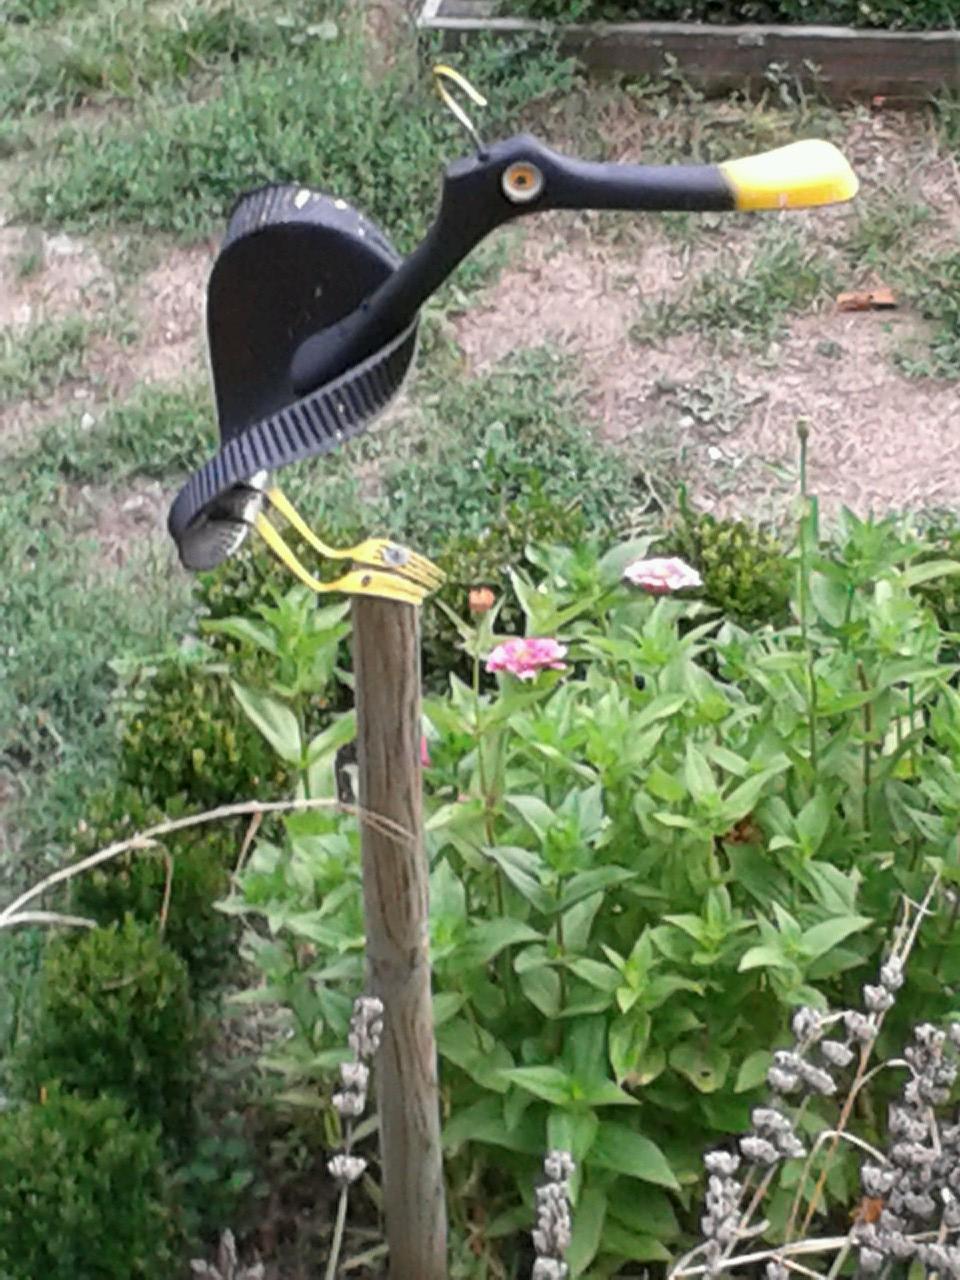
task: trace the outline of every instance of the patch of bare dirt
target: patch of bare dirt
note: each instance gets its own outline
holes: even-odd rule
[[[16,333],[33,325],[79,316],[92,324],[81,377],[60,384],[49,396],[19,402],[0,410],[0,441],[7,447],[18,444],[29,432],[53,420],[88,415],[100,405],[129,396],[138,385],[180,381],[203,372],[204,363],[204,309],[206,285],[214,255],[213,248],[170,249],[161,265],[145,274],[127,294],[96,248],[87,241],[65,235],[46,235],[36,228],[0,227],[0,328]]]
[[[144,277],[140,285],[135,306],[140,323],[140,336],[132,355],[132,370],[136,382],[166,382],[179,380],[202,371],[205,348],[204,316],[207,282],[217,252],[209,245],[182,250],[173,250],[167,254],[163,263]]]
[[[700,335],[679,335],[656,347],[636,346],[627,336],[642,299],[674,295],[691,266],[676,245],[655,234],[633,240],[629,259],[614,247],[536,231],[527,235],[520,258],[456,326],[472,371],[481,372],[519,347],[549,343],[579,359],[585,407],[603,439],[636,446],[638,455],[669,453],[698,501],[723,514],[783,516],[785,495],[794,489],[798,418],[808,418],[811,430],[809,477],[827,516],[842,504],[862,513],[960,503],[960,439],[955,426],[960,397],[954,383],[909,380],[896,372],[891,353],[920,323],[906,312],[825,312],[794,319],[786,338],[762,359],[745,354],[721,355]]]
[[[80,536],[93,536],[99,544],[101,564],[113,568],[122,568],[141,554],[145,541],[151,539],[167,550],[166,519],[170,493],[158,482],[134,484],[130,489],[119,492],[112,489],[85,485],[73,490],[71,501],[76,517]]]
[[[0,227],[0,327],[15,330],[48,320],[80,315],[90,320],[116,300],[116,285],[96,250],[86,242],[63,234],[48,236],[33,228]]]

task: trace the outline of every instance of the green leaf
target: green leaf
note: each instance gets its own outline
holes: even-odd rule
[[[530,795],[511,795],[504,797],[505,801],[513,807],[527,823],[541,842],[545,840],[547,833],[555,820],[555,811],[538,797]]]
[[[711,1046],[701,1041],[690,1040],[676,1044],[669,1053],[670,1066],[688,1079],[700,1093],[713,1093],[724,1085],[730,1066],[730,1054],[716,1046]]]
[[[448,861],[440,859],[430,875],[429,884],[430,909],[431,922],[435,924],[445,919],[453,921],[461,927],[466,915],[466,898],[464,886]]]
[[[545,1066],[516,1067],[500,1073],[504,1080],[515,1084],[532,1095],[556,1106],[567,1107],[574,1101],[575,1082],[567,1073],[556,1067]]]
[[[592,1106],[623,1105],[635,1106],[639,1100],[609,1080],[597,1080],[582,1084],[579,1089],[580,1096],[578,1100],[583,1101]]]
[[[439,1053],[458,1067],[484,1088],[501,1094],[507,1091],[509,1084],[503,1073],[513,1067],[513,1059],[505,1046],[486,1032],[476,1028],[464,1018],[455,1017],[437,1029],[437,1043]]]
[[[575,957],[565,961],[565,967],[586,982],[599,990],[611,993],[619,986],[621,980],[618,972],[610,966],[586,957]]]
[[[823,922],[808,929],[803,933],[801,944],[806,955],[812,960],[824,954],[852,934],[868,927],[872,922],[869,918],[862,916],[849,916]]]
[[[748,949],[741,958],[738,967],[738,972],[744,972],[756,968],[772,968],[791,969],[795,967],[779,948],[772,945],[762,944]]]
[[[629,1180],[619,1177],[608,1194],[608,1225],[612,1219],[636,1234],[652,1236],[661,1241],[676,1238],[681,1232],[669,1195],[662,1191],[646,1185],[639,1195],[638,1188]]]
[[[559,1150],[568,1152],[579,1166],[588,1154],[600,1125],[595,1111],[563,1109],[550,1111],[547,1124],[547,1146],[549,1150]]]
[[[706,757],[694,745],[691,739],[687,739],[685,756],[684,777],[694,802],[699,806],[708,805],[718,797],[718,788]]]
[[[636,878],[637,873],[625,868],[612,866],[594,868],[577,874],[567,881],[557,909],[565,911],[595,893]]]
[[[483,851],[484,855],[496,863],[514,888],[541,913],[548,914],[553,912],[555,905],[554,899],[540,882],[536,874],[542,869],[542,863],[536,853],[518,847],[508,846],[484,846]]]
[[[606,1194],[599,1189],[588,1187],[581,1193],[574,1212],[572,1238],[565,1256],[572,1277],[580,1276],[597,1255],[603,1233],[606,1210]]]
[[[620,1085],[628,1078],[647,1045],[651,1027],[651,1021],[648,1013],[637,1010],[629,1016],[618,1018],[610,1027],[608,1034],[608,1047],[610,1062],[617,1081]]]
[[[508,947],[519,943],[542,941],[542,935],[525,923],[510,917],[485,921],[474,925],[457,957],[460,964],[465,969],[487,964]]]
[[[313,737],[308,745],[307,756],[307,763],[311,765],[325,755],[332,754],[356,738],[356,710],[350,710],[337,718],[328,726]]]
[[[912,565],[902,571],[900,575],[900,581],[906,588],[911,588],[938,577],[960,574],[960,562],[954,560],[940,559]]]
[[[761,1049],[751,1053],[741,1064],[734,1087],[736,1093],[744,1092],[755,1088],[765,1082],[767,1072],[772,1062],[772,1051]]]
[[[670,1166],[662,1152],[652,1141],[623,1124],[612,1122],[601,1122],[590,1155],[590,1162],[600,1167],[673,1190],[679,1190],[679,1185]]]
[[[224,635],[230,638],[249,643],[275,656],[278,651],[276,639],[273,629],[263,622],[239,616],[216,620],[202,619],[199,627],[204,632]]]
[[[531,1124],[527,1117],[521,1117],[516,1124],[507,1124],[503,1118],[499,1098],[487,1097],[456,1113],[443,1128],[442,1139],[444,1150],[452,1154],[457,1152],[466,1142],[481,1142],[529,1155],[536,1155],[542,1152],[542,1131],[536,1123]]]
[[[520,977],[520,986],[524,995],[545,1018],[556,1018],[561,1013],[561,985],[560,978],[556,971],[546,965],[539,968],[523,972]]]
[[[672,1254],[653,1236],[636,1234],[615,1222],[606,1221],[603,1231],[603,1250],[605,1254],[612,1254],[634,1262],[669,1261]]]
[[[632,736],[637,734],[649,725],[663,719],[674,716],[688,701],[688,696],[683,693],[665,693],[656,696],[637,713],[632,713],[630,717],[630,732]]]
[[[462,992],[435,992],[432,998],[433,1019],[435,1028],[442,1026],[458,1013],[465,1003],[467,998]]]
[[[302,757],[302,746],[299,726],[293,713],[285,704],[265,693],[231,681],[231,687],[241,707],[248,718],[263,735],[281,758],[288,763],[300,765]]]

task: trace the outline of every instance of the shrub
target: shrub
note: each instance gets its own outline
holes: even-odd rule
[[[60,1084],[63,1090],[92,1100],[107,1092],[117,1096],[141,1125],[159,1125],[165,1138],[181,1144],[189,1140],[193,1126],[193,1097],[198,1031],[185,967],[152,929],[129,918],[120,924],[51,942],[44,964],[36,1013],[30,1035],[14,1063],[19,1094],[36,1100],[41,1089]]]
[[[0,1115],[0,1272],[10,1280],[166,1280],[174,1273],[175,1216],[157,1132],[136,1127],[117,1098],[74,1098],[52,1090],[45,1102],[22,1105]]]
[[[662,548],[665,553],[677,555],[696,565],[704,581],[703,597],[722,611],[726,617],[743,626],[769,623],[782,626],[788,617],[792,570],[785,550],[773,534],[740,520],[721,520],[708,513],[696,513],[684,504],[663,541]]]
[[[125,854],[71,880],[71,909],[108,927],[128,915],[144,925],[157,926],[163,907],[168,865],[161,849],[173,859],[173,879],[162,939],[186,964],[194,994],[204,994],[222,986],[236,965],[235,928],[213,905],[227,891],[230,871],[236,862],[242,838],[240,826],[235,822],[196,826],[164,836],[161,847],[151,852],[138,851]],[[120,788],[95,796],[88,807],[85,830],[74,845],[79,858],[184,813],[188,807],[182,797],[173,797],[162,806],[148,805],[134,788]]]
[[[155,666],[142,668],[127,689],[119,780],[142,791],[145,797],[163,807],[169,798],[184,795],[194,807],[210,807],[250,799],[264,789],[273,794],[286,788],[288,771],[271,754],[262,739],[242,715],[231,692],[214,665],[188,657],[167,658]]]
[[[954,28],[956,21],[956,12],[951,0],[792,0],[629,0],[501,0],[501,12],[528,14],[533,17],[568,21],[605,19],[612,21],[636,20],[703,21],[718,23],[785,23],[851,25],[857,27],[881,27],[915,29]]]

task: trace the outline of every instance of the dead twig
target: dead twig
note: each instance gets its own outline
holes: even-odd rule
[[[389,839],[410,843],[416,838],[398,823],[356,806],[326,799],[299,799],[265,803],[252,801],[222,806],[202,813],[164,822],[124,840],[113,844],[49,875],[21,895],[0,912],[0,928],[7,927],[13,918],[19,916],[23,907],[51,888],[129,851],[141,851],[154,848],[158,837],[192,827],[249,815],[317,809],[328,809],[357,817],[361,823]]]

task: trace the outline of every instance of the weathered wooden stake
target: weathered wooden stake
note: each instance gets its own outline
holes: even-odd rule
[[[384,1034],[376,1066],[386,1234],[389,1251],[391,1280],[447,1280],[446,1219],[442,1174],[437,1057],[432,1015],[428,914],[428,868],[423,841],[420,747],[421,727],[419,630],[417,609],[409,605],[361,597],[353,602],[353,649],[358,730],[359,804],[365,809],[393,820],[412,835],[412,841],[400,840],[361,825],[367,961],[371,993],[384,1003]]]

